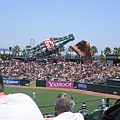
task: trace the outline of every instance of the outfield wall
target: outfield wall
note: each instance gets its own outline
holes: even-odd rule
[[[73,87],[71,87],[71,89],[75,89],[84,90],[90,91],[103,93],[112,94],[120,95],[120,86],[107,85],[103,84],[93,84],[81,82],[73,82],[72,85],[73,83]],[[51,86],[46,86],[46,83],[49,81],[45,81],[37,80],[36,82],[36,86],[41,87],[49,87]],[[61,82],[61,84],[65,84],[63,83],[65,82],[66,85],[66,83],[67,82],[63,81],[62,82],[60,80],[59,84]],[[53,86],[56,87],[57,87],[57,85]],[[57,83],[56,81],[55,83]]]
[[[98,92],[103,93],[111,94],[120,95],[120,86],[111,85],[99,84],[87,84],[87,90],[90,91]]]
[[[93,84],[81,82],[64,81],[58,81],[46,80],[48,81],[40,80],[36,80],[36,86],[39,87],[44,87],[59,88],[74,89],[76,89],[90,91],[103,93],[112,94],[120,95],[120,86],[111,85],[103,84]],[[15,79],[3,78],[3,81],[4,85],[11,86],[26,86],[30,85],[30,80],[26,79]]]

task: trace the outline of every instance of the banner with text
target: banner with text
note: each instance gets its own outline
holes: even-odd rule
[[[46,83],[46,87],[57,88],[73,88],[73,82],[69,81],[53,81],[47,80]]]
[[[20,80],[19,79],[15,79],[3,78],[3,84],[6,85],[11,86],[9,85],[14,86],[19,86],[20,84]]]
[[[87,90],[87,83],[83,82],[78,82],[78,89],[81,90]]]

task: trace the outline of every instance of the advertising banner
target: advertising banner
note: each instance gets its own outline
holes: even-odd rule
[[[4,85],[13,86],[19,86],[20,84],[20,80],[19,79],[15,79],[3,78],[3,83]]]
[[[87,90],[87,83],[83,82],[78,82],[78,89],[81,90]]]
[[[73,82],[69,81],[53,81],[47,80],[46,83],[46,87],[57,88],[73,88]]]

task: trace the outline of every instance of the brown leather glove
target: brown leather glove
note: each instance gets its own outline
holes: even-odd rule
[[[70,47],[80,56],[83,57],[91,56],[90,49],[90,43],[86,42],[88,41],[83,40],[82,41],[73,46]]]

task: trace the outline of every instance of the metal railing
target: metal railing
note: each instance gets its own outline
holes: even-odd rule
[[[87,107],[88,113],[92,112],[94,110],[99,108],[101,104],[102,99],[104,99],[106,103],[106,106],[109,107],[114,104],[114,102],[118,99],[116,98],[99,98],[95,99],[81,101],[76,101],[75,103],[75,107],[74,112],[78,112],[81,108],[82,103],[86,103]],[[39,106],[40,110],[43,111],[42,113],[44,117],[48,117],[55,116],[55,112],[54,108],[55,110],[54,104],[51,104],[47,105]],[[47,108],[53,108],[49,111],[46,111],[49,109]],[[43,109],[46,109],[44,113]]]

